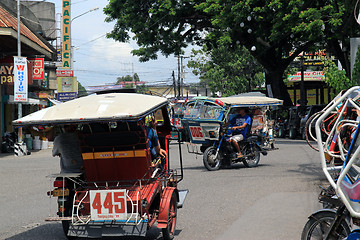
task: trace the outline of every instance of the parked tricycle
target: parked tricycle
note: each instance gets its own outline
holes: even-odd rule
[[[203,155],[203,162],[205,167],[210,171],[219,169],[220,167],[231,166],[232,163],[243,162],[246,167],[254,167],[258,165],[260,158],[260,153],[266,155],[268,150],[275,150],[274,139],[272,135],[273,121],[269,121],[266,116],[266,112],[270,106],[281,105],[282,101],[277,99],[260,96],[249,96],[241,97],[210,98],[204,97],[195,98],[187,103],[184,115],[182,122],[186,131],[187,140],[189,143],[188,148],[189,152]],[[232,145],[228,140],[230,136],[226,127],[226,123],[234,116],[238,108],[247,108],[252,119],[250,130],[243,141],[239,142],[240,149],[243,154],[243,157],[237,157],[237,153]],[[200,151],[196,146],[201,143]]]
[[[131,93],[109,93],[107,94],[87,96],[53,106],[39,111],[14,121],[14,125],[23,127],[35,125],[54,126],[58,128],[69,125],[75,125],[77,137],[83,162],[82,170],[77,172],[64,172],[48,176],[54,180],[54,187],[48,193],[50,198],[57,198],[57,216],[45,218],[49,221],[61,221],[65,235],[69,238],[79,237],[92,238],[130,236],[145,236],[148,229],[154,227],[161,229],[163,234],[163,239],[170,239],[174,237],[177,214],[177,209],[181,208],[188,190],[178,190],[178,184],[183,178],[183,173],[181,153],[179,166],[180,172],[170,168],[169,155],[169,139],[171,135],[171,126],[167,109],[168,103],[167,99],[161,97]],[[152,158],[149,145],[149,138],[146,123],[146,119],[158,117],[156,129],[160,144],[167,153],[165,158]]]

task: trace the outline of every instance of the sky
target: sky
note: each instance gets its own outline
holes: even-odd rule
[[[109,0],[71,0],[71,19],[73,19],[71,26],[72,44],[74,47],[74,74],[79,82],[85,87],[90,86],[96,86],[115,83],[117,77],[129,75],[137,73],[141,81],[148,83],[160,83],[164,82],[172,84],[172,71],[175,71],[175,77],[177,80],[178,68],[178,61],[177,57],[171,56],[167,58],[159,54],[158,60],[151,60],[145,63],[140,63],[137,57],[131,55],[131,50],[138,48],[136,42],[124,43],[116,42],[112,39],[107,39],[104,35],[112,30],[114,23],[108,23],[104,21],[106,17],[102,10],[107,4]],[[184,83],[190,83],[199,82],[199,78],[190,72],[193,70],[186,67],[187,59],[184,59],[184,70],[186,73],[184,79]],[[62,0],[44,0],[47,2],[54,2],[58,20],[62,10]],[[80,15],[99,6],[99,10],[90,12],[81,16]],[[189,56],[192,47],[185,50],[185,56]]]

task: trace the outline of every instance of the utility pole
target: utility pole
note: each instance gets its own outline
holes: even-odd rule
[[[21,18],[20,9],[20,0],[17,0],[17,29],[18,27],[17,36],[17,49],[18,55],[20,58],[21,54],[21,32],[20,28],[21,22],[20,16]],[[22,104],[20,101],[18,104],[18,118],[21,118],[22,116]],[[18,128],[18,142],[22,142],[22,127]]]
[[[180,99],[181,84],[180,81],[180,54],[178,57],[178,99]]]
[[[173,70],[172,74],[173,80],[174,94],[174,100],[176,97],[176,85],[175,74]]]
[[[181,56],[181,85],[182,87],[181,96],[183,100],[183,96],[184,86],[183,80],[184,76],[183,78],[184,71],[183,64],[183,58],[185,57]]]

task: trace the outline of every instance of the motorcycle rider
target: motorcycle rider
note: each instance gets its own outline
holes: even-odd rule
[[[247,109],[242,107],[237,109],[237,115],[233,117],[233,118],[229,120],[228,124],[230,124],[231,129],[232,133],[232,137],[229,139],[232,144],[235,148],[238,154],[237,157],[238,158],[244,157],[240,150],[240,148],[238,142],[242,141],[245,138],[248,131],[251,126],[251,118],[247,113]]]

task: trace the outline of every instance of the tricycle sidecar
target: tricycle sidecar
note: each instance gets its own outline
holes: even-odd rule
[[[146,120],[150,116],[161,117],[156,128],[160,143],[162,148],[169,152],[169,145],[168,140],[171,135],[171,126],[167,108],[168,103],[166,99],[154,96],[137,94],[116,93],[94,95],[77,99],[48,108],[14,121],[16,126],[43,125],[61,126],[65,124],[77,125],[77,135],[83,162],[83,169],[79,172],[54,174],[50,176],[54,180],[54,189],[48,192],[49,197],[57,197],[58,207],[57,217],[47,217],[47,221],[62,221],[64,232],[68,238],[75,237],[98,238],[106,236],[145,236],[148,229],[154,226],[162,230],[164,239],[172,239],[174,235],[178,208],[182,207],[187,191],[178,190],[177,185],[183,179],[182,160],[180,155],[180,173],[170,168],[168,153],[165,159],[151,158]]]

